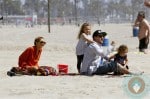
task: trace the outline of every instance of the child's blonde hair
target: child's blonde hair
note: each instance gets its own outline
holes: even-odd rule
[[[120,45],[118,49],[118,54],[123,53],[126,51],[128,52],[128,48],[127,45]]]
[[[88,23],[83,23],[78,34],[77,38],[80,39],[82,33],[84,33],[84,28],[88,26],[92,26]]]

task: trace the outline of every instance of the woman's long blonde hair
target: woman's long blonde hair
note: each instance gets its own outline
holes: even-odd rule
[[[90,24],[88,23],[83,23],[78,34],[77,39],[80,39],[82,33],[84,33],[84,28],[88,26],[90,26]]]

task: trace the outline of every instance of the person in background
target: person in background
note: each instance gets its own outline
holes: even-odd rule
[[[80,73],[80,69],[83,59],[85,50],[90,43],[94,43],[93,42],[91,35],[91,25],[88,23],[83,23],[78,34],[78,38],[77,36],[78,40],[78,42],[76,46],[76,50],[77,60],[77,67],[78,73]]]
[[[139,38],[139,50],[140,52],[144,52],[146,55],[148,53],[147,49],[148,49],[149,40],[150,30],[149,22],[145,19],[145,12],[143,11],[139,11],[138,16],[137,14],[137,18],[134,25],[139,27],[138,40]]]
[[[127,69],[129,69],[128,64],[128,57],[127,59],[128,47],[125,45],[120,45],[118,49],[118,52],[110,57],[109,56],[109,60],[114,59],[114,61],[120,64],[126,68]],[[122,74],[119,72],[114,72],[115,76],[116,75]]]
[[[14,67],[6,74],[11,75],[13,75],[13,73],[27,75],[37,75],[37,71],[38,72],[42,72],[41,73],[41,75],[47,75],[52,74],[54,73],[55,75],[56,71],[54,68],[50,67],[52,69],[47,68],[44,66],[39,66],[38,62],[39,62],[41,56],[42,50],[44,46],[46,43],[44,39],[44,37],[36,37],[34,41],[34,46],[29,47],[24,51],[23,51],[19,57],[18,62],[18,66],[20,67]],[[38,73],[38,74],[39,76],[40,74]]]

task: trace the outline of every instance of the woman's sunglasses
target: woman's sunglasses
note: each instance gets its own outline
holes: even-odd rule
[[[46,44],[46,42],[44,41],[40,41],[41,44]]]

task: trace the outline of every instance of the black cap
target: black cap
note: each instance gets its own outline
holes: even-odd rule
[[[93,37],[98,36],[102,36],[104,37],[108,34],[105,32],[101,32],[101,30],[97,30],[93,33]]]

